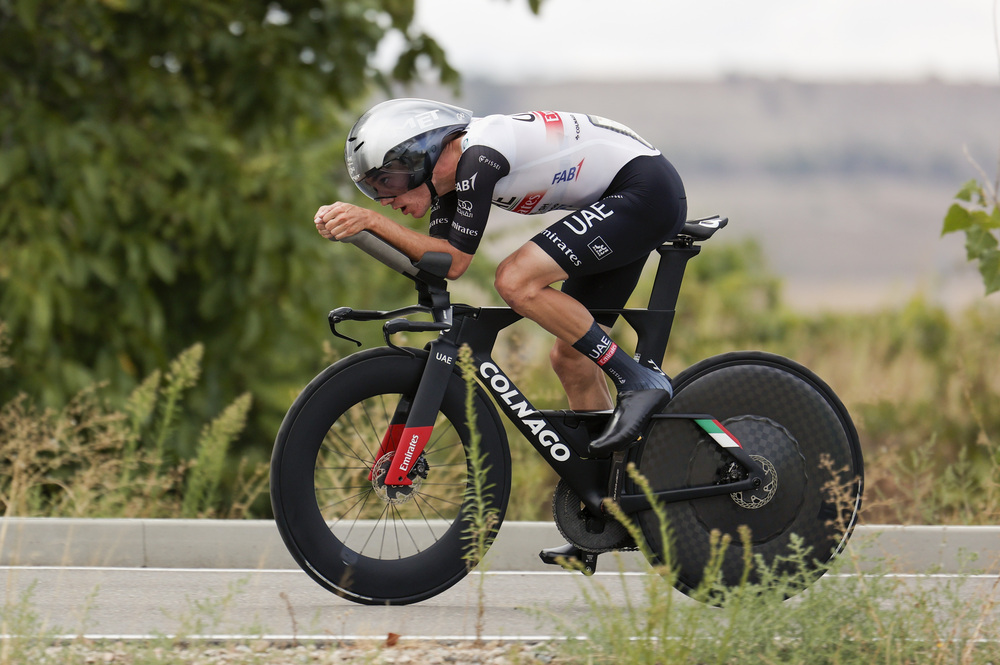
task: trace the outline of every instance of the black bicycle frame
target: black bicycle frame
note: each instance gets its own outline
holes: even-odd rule
[[[389,337],[396,332],[441,331],[438,337],[427,344],[428,361],[414,397],[400,401],[378,455],[396,450],[385,481],[388,485],[409,485],[412,481],[406,476],[428,441],[461,345],[469,345],[478,380],[492,396],[495,403],[560,477],[566,481],[593,515],[601,516],[604,498],[611,496],[627,514],[650,508],[649,499],[642,494],[620,494],[624,454],[608,458],[587,458],[588,442],[606,426],[610,412],[583,412],[560,410],[537,410],[490,356],[499,332],[522,318],[509,308],[476,308],[465,305],[450,305],[440,261],[431,256],[415,264],[385,254],[387,246],[376,238],[376,245],[358,243],[367,253],[415,280],[422,305],[391,311],[357,311],[342,307],[330,313],[330,326],[336,336],[350,340],[335,329],[337,323],[347,320],[391,319],[383,326],[387,345],[395,347]],[[594,313],[616,312],[638,333],[636,353],[639,362],[658,367],[664,355],[671,330],[677,298],[687,261],[701,250],[688,238],[658,248],[660,258],[648,309],[594,310]],[[733,444],[725,449],[747,470],[747,478],[733,482],[663,490],[654,493],[655,498],[668,503],[750,490],[762,485],[764,472],[730,434]],[[709,414],[659,414],[653,418],[691,421],[696,426],[699,421],[715,421]],[[420,312],[432,313],[433,321],[425,322],[393,317]]]

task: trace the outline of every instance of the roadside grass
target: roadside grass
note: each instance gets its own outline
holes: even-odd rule
[[[544,608],[544,590],[526,604],[542,624],[551,624],[562,639],[513,643],[415,641],[393,634],[369,640],[344,640],[338,619],[318,617],[292,637],[273,638],[273,627],[256,624],[233,631],[229,626],[228,610],[243,601],[249,580],[238,580],[222,592],[206,592],[203,598],[190,598],[184,610],[168,617],[176,632],[143,639],[94,640],[82,636],[88,624],[85,607],[70,631],[49,624],[34,607],[34,587],[13,598],[9,593],[0,611],[0,665],[107,663],[135,665],[290,665],[296,663],[478,663],[494,665],[771,665],[778,663],[849,665],[983,665],[1000,662],[1000,623],[996,619],[1000,591],[997,587],[975,588],[955,576],[931,587],[892,572],[891,562],[867,557],[865,547],[855,545],[830,566],[824,577],[804,591],[794,569],[809,559],[809,552],[793,549],[780,567],[751,562],[758,580],[726,589],[712,575],[689,597],[672,588],[674,577],[668,561],[643,576],[577,577],[583,601],[573,617],[559,617]],[[711,570],[729,543],[720,536],[706,566]],[[205,638],[219,632],[252,636],[244,638]],[[295,608],[288,602],[294,625]]]
[[[989,665],[1000,661],[999,580],[988,587],[969,591],[968,580],[954,575],[933,587],[921,585],[910,576],[893,574],[888,561],[866,558],[864,545],[857,542],[828,564],[818,564],[794,538],[787,554],[770,563],[746,555],[740,584],[728,587],[720,583],[719,564],[731,540],[715,531],[702,584],[685,596],[673,589],[677,578],[667,549],[665,560],[641,580],[641,596],[625,585],[625,575],[619,578],[625,603],[614,602],[610,589],[589,579],[579,585],[589,611],[580,622],[545,614],[567,639],[555,645],[562,658],[575,665],[631,664],[640,665],[671,665],[807,663],[811,665],[932,664]],[[659,518],[661,542],[670,542],[666,514],[633,468],[629,473],[644,488]],[[611,504],[612,513],[626,525],[648,560],[649,550],[637,526]],[[751,534],[743,527],[739,532],[747,553]],[[812,582],[816,568],[825,576]]]
[[[807,590],[785,599],[799,587],[793,575],[755,565],[762,581],[743,584],[733,589],[707,588],[701,592],[711,593],[716,605],[698,603],[671,589],[669,570],[642,577],[640,596],[630,598],[623,607],[610,602],[611,593],[599,583],[580,583],[589,610],[580,623],[560,622],[567,641],[558,644],[559,653],[569,662],[590,665],[625,663],[640,665],[671,664],[728,664],[769,665],[780,663],[867,665],[880,662],[887,665],[934,664],[988,665],[1000,659],[1000,631],[996,618],[998,591],[996,587],[973,592],[960,580],[950,580],[942,587],[922,587],[903,577],[871,570],[878,562],[866,562],[867,573],[861,576],[856,560],[849,556],[834,562],[826,576]],[[792,562],[808,553],[792,552]]]
[[[487,483],[488,461],[481,447],[481,433],[475,428],[476,418],[474,398],[478,386],[471,348],[466,344],[459,350],[458,363],[466,389],[465,414],[470,433],[470,441],[467,449],[470,483],[466,491],[467,499],[471,500],[467,515],[460,516],[470,522],[465,535],[467,542],[465,558],[470,570],[479,566],[481,572],[485,572],[484,558],[494,539],[494,530],[498,525],[499,511],[490,505],[491,491],[495,488]],[[476,618],[475,622],[476,642],[481,644],[485,618],[485,576],[479,575],[476,584]]]
[[[0,515],[7,517],[242,517],[250,514],[250,507],[266,490],[266,464],[250,469],[245,463],[231,464],[227,454],[230,445],[243,429],[252,401],[249,393],[239,397],[211,422],[205,424],[193,444],[178,441],[178,423],[189,417],[184,411],[184,395],[199,379],[203,347],[198,343],[181,353],[165,371],[155,370],[117,408],[109,404],[98,384],[80,393],[61,409],[40,408],[24,393],[0,407]],[[15,362],[4,353],[10,343],[0,325],[0,369]]]

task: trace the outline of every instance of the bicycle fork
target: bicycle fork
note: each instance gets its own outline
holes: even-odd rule
[[[452,373],[457,355],[457,347],[451,343],[440,339],[431,345],[431,353],[416,392],[412,400],[405,396],[400,400],[382,440],[376,459],[380,461],[387,453],[395,451],[384,481],[385,485],[408,486],[413,482],[409,475],[430,439],[438,412]]]

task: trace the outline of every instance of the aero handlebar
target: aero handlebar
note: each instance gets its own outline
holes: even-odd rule
[[[367,230],[364,230],[352,236],[343,239],[343,241],[354,245],[377,260],[394,270],[414,278],[420,271],[407,256],[391,245]]]

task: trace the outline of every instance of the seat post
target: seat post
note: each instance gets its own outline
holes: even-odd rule
[[[675,309],[687,262],[701,251],[700,246],[689,243],[663,245],[657,248],[660,258],[652,289],[648,308],[652,310]]]
[[[662,363],[672,326],[677,301],[687,262],[700,252],[700,247],[688,241],[681,240],[656,248],[660,256],[647,310],[631,310],[628,315],[623,315],[637,333],[636,357],[643,366],[654,362],[658,368]]]

